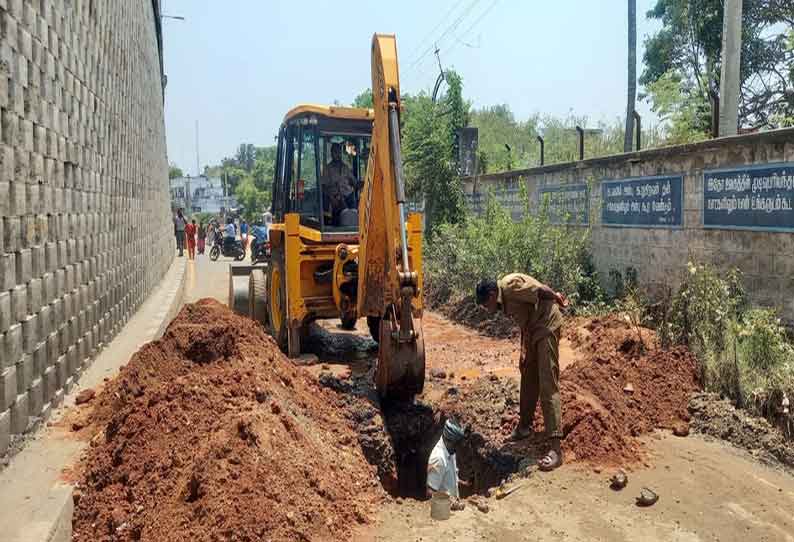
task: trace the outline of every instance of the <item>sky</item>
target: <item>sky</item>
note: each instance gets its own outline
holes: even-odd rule
[[[396,3],[368,0],[353,2],[309,0],[163,0],[163,14],[185,17],[184,21],[164,18],[163,27],[165,71],[168,79],[165,110],[169,161],[190,174],[197,174],[196,125],[198,121],[198,155],[201,169],[233,154],[240,143],[271,145],[285,113],[298,103],[349,103],[370,84],[370,45],[373,32],[396,33],[402,92],[431,91],[439,71],[432,50],[438,45],[443,68],[453,68],[463,77],[464,95],[475,108],[507,103],[519,121],[533,114],[586,115],[591,126],[624,116],[626,95],[627,17],[625,0],[402,0]],[[638,77],[642,70],[643,41],[659,28],[658,22],[646,20],[645,14],[657,0],[637,0]],[[655,122],[647,104],[637,103],[645,127]]]

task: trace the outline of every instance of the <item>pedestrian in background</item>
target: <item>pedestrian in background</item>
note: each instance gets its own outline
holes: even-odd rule
[[[244,253],[247,249],[249,227],[246,221],[241,218],[240,221],[240,236],[242,244],[243,249]]]
[[[183,255],[185,239],[185,230],[187,222],[183,214],[183,209],[179,208],[174,219],[174,226],[177,248],[179,252],[177,256],[182,257]]]
[[[196,233],[197,228],[195,219],[191,221],[193,222],[187,224],[185,228],[185,235],[187,244],[188,256],[191,260],[195,259]]]
[[[199,255],[203,255],[205,251],[206,238],[207,234],[207,227],[204,226],[203,223],[199,223],[197,234],[197,246]]]

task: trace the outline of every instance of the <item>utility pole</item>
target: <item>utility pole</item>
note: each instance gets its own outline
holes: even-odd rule
[[[196,138],[196,175],[197,177],[201,175],[199,163],[200,163],[199,156],[199,122],[197,119],[195,125],[196,126],[195,130]]]
[[[627,92],[627,103],[624,140],[624,152],[632,152],[632,145],[636,99],[636,0],[628,0],[628,44],[627,73],[628,77]]]
[[[740,62],[742,38],[742,0],[724,0],[724,7],[722,43],[722,54],[720,88],[719,135],[723,136],[736,135],[738,126],[738,114],[740,78]]]

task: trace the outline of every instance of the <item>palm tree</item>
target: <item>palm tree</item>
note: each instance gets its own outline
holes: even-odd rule
[[[625,129],[624,152],[632,152],[633,136],[634,116],[636,96],[636,0],[628,0],[628,79],[627,108]]]

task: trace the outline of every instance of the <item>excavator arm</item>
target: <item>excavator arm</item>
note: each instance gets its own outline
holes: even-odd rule
[[[421,328],[420,247],[410,245],[405,206],[406,200],[402,169],[400,126],[400,95],[396,40],[393,35],[374,34],[372,44],[372,86],[374,119],[367,173],[359,205],[359,233],[357,310],[359,316],[367,316],[369,321],[380,321],[378,338],[379,346],[376,382],[379,394],[384,398],[409,398],[422,391],[425,371],[425,359],[423,337]],[[418,236],[411,236],[416,244],[421,242]]]

